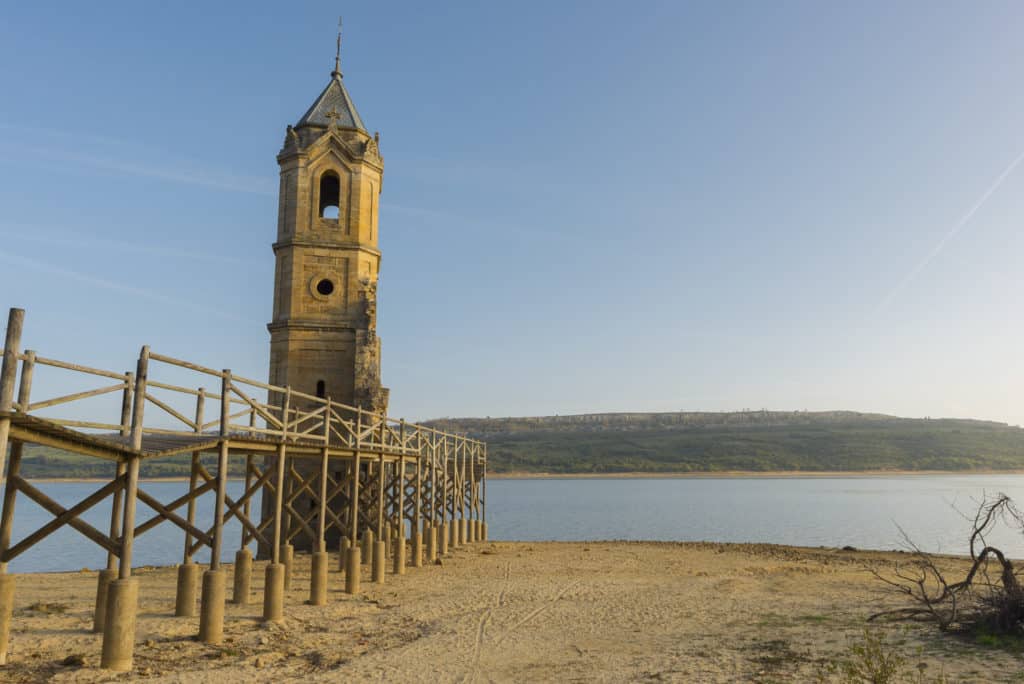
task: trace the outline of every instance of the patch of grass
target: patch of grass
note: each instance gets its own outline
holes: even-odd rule
[[[805,622],[816,623],[822,623],[831,621],[833,617],[826,615],[805,615],[801,616],[797,616],[795,619],[799,621]]]
[[[943,671],[933,676],[928,673],[928,664],[920,660],[915,666],[909,666],[906,657],[899,651],[898,646],[906,641],[895,642],[888,640],[881,631],[865,629],[860,640],[850,644],[845,655],[837,660],[827,663],[818,671],[817,682],[838,681],[844,684],[893,684],[904,683],[931,684],[950,684]]]
[[[982,647],[1009,652],[1009,653],[1020,654],[1024,653],[1024,636],[1017,634],[1001,634],[983,627],[977,627],[967,634],[971,642]]]
[[[36,602],[30,605],[26,609],[26,611],[47,614],[65,614],[69,607],[67,604],[61,603]]]

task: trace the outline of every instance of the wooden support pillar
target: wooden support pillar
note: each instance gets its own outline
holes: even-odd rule
[[[98,572],[94,612],[93,633],[102,633],[105,627],[109,588],[110,583],[117,578],[118,572],[116,565],[117,557],[113,551],[108,551],[106,568]],[[124,488],[119,488],[113,492],[109,525],[109,538],[116,540],[120,538],[122,533],[122,511],[124,496]],[[115,469],[115,479],[121,479],[126,474],[126,463],[122,460],[117,463]]]
[[[412,528],[412,552],[413,558],[412,563],[413,567],[421,567],[423,560],[423,546],[422,533],[423,535],[421,512],[423,491],[422,444],[420,436],[417,436],[417,455],[415,467],[415,475],[416,481],[415,490],[414,513]],[[405,431],[404,418],[401,425],[403,436]]]
[[[221,407],[219,434],[220,439],[216,480],[216,490],[214,520],[214,528],[209,569],[203,575],[200,612],[199,641],[211,644],[219,644],[223,638],[223,625],[225,605],[225,575],[221,568],[221,555],[223,544],[224,513],[228,467],[229,445],[230,398],[232,391],[232,375],[229,369],[222,370]]]
[[[461,455],[462,459],[460,461],[460,439],[456,436],[453,441],[455,471],[453,493],[453,544],[460,547],[465,541],[463,532],[464,508],[464,451]]]
[[[18,440],[11,445],[11,457],[7,465],[2,510],[0,514],[0,665],[7,664],[14,599],[15,577],[7,573],[7,562],[3,559],[10,546],[15,508],[17,489],[15,482],[19,474],[24,445]],[[6,410],[11,410],[13,403],[13,374],[7,371],[9,361],[7,351],[15,347],[12,364],[16,364],[16,348],[20,343],[20,324],[15,325],[9,320],[3,363],[3,370],[0,374],[0,406],[7,406]],[[19,411],[24,412],[29,404],[32,375],[36,353],[28,350],[23,363],[18,399]],[[7,449],[6,443],[9,436],[9,419],[6,419],[7,431],[3,436],[3,443],[0,447],[0,476],[4,475],[4,461]],[[14,318],[14,312],[22,310],[13,309],[10,318]],[[15,333],[12,343],[12,327]]]
[[[467,445],[464,438],[456,438],[461,440],[461,467],[459,497],[460,516],[459,533],[459,538],[460,544],[466,544],[468,540],[467,530],[468,526],[466,498],[467,498],[467,484],[468,480],[467,471]]]
[[[130,576],[134,537],[140,458],[137,454],[141,452],[146,389],[148,373],[149,347],[143,346],[136,371],[132,405],[131,432],[131,447],[134,454],[128,457],[124,499],[121,548],[118,571],[118,579],[111,582],[107,590],[107,605],[103,635],[101,667],[118,671],[127,671],[132,669],[138,590],[137,579]]]
[[[360,462],[360,453],[357,446],[354,456],[352,466],[350,509],[350,545],[346,552],[346,578],[345,591],[349,594],[359,593],[360,588],[360,575],[361,571],[360,552],[358,541],[359,474]]]
[[[321,453],[317,545],[311,556],[310,604],[319,606],[326,604],[328,556],[326,548],[327,489],[329,457],[330,421],[329,423],[331,405],[328,399],[324,420],[323,438],[324,442]]]
[[[285,591],[290,590],[293,558],[293,548],[290,541],[292,537],[292,516],[289,507],[282,509],[283,536],[280,543],[284,546],[279,561],[284,564]],[[282,437],[283,441],[288,441],[288,429],[291,412],[291,387],[286,387],[284,402],[282,409]],[[285,469],[285,480],[282,486],[284,488],[285,500],[292,501],[294,479],[291,475],[291,465]]]
[[[18,354],[24,318],[24,309],[11,308],[9,312],[2,363],[0,367],[0,411],[9,412],[13,410]],[[14,576],[7,574],[7,562],[0,562],[0,665],[7,664],[10,628],[13,617]],[[16,444],[12,449],[11,468],[7,473],[4,495],[3,516],[0,526],[0,536],[6,536],[6,543],[0,543],[0,553],[6,553],[13,524],[14,500],[16,489],[12,484],[12,471],[16,476],[21,458],[21,446]],[[10,431],[10,418],[0,418],[0,477],[7,468],[7,454]],[[20,406],[20,410],[24,411],[26,406]]]
[[[381,435],[381,450],[378,457],[377,521],[376,532],[376,541],[372,550],[373,555],[372,576],[375,583],[384,584],[386,551],[387,542],[385,537],[390,531],[390,526],[385,526],[385,505],[384,501],[385,495],[385,465],[383,447],[383,429]],[[381,416],[381,422],[383,428],[385,418]]]
[[[395,480],[397,485],[396,505],[397,533],[393,561],[393,573],[400,575],[405,574],[406,547],[404,494],[406,486],[405,473],[405,457],[400,455],[395,465],[397,471]]]
[[[248,540],[248,528],[242,523],[240,533],[240,546],[235,555],[233,582],[232,604],[244,605],[249,603],[251,591],[251,582],[253,558],[251,551],[247,548]],[[249,453],[246,457],[243,496],[247,497],[244,501],[241,515],[243,521],[249,521],[251,513],[251,499],[248,494],[252,485],[254,468],[253,459],[253,454]],[[255,427],[256,417],[256,410],[250,412],[249,428]]]
[[[450,527],[448,523],[448,510],[449,474],[448,470],[449,462],[449,440],[447,434],[441,437],[443,448],[442,477],[442,484],[440,492],[440,522],[438,551],[440,555],[447,555],[449,549],[450,535]]]
[[[198,574],[198,567],[192,561],[192,536],[187,530],[185,534],[182,564],[178,568],[175,607],[175,617],[191,617],[195,616],[196,592],[196,585]],[[195,524],[196,504],[195,492],[197,484],[200,461],[200,452],[192,452],[191,457],[189,483],[189,492],[190,498],[187,504],[186,519],[190,526]],[[201,433],[204,420],[205,389],[200,387],[197,395],[195,415],[195,433]]]
[[[488,534],[486,514],[486,501],[487,467],[487,452],[486,443],[483,447],[482,493],[481,502],[481,541],[488,541]]]
[[[18,356],[25,313],[23,309],[11,308],[9,312],[2,363],[0,367],[0,412],[9,412],[13,409]],[[10,418],[0,418],[0,475],[5,471],[10,428]]]
[[[263,620],[269,622],[280,622],[283,618],[284,576],[284,567],[281,563],[282,514],[286,455],[286,446],[283,440],[277,446],[275,464],[276,476],[274,491],[275,498],[274,505],[271,559],[265,570],[265,582]]]
[[[7,562],[3,560],[3,556],[9,548],[12,534],[17,488],[11,480],[18,475],[23,451],[23,445],[20,441],[16,441],[11,444],[11,459],[7,466],[6,483],[4,490],[2,513],[0,513],[0,575],[7,573]],[[26,350],[22,368],[18,397],[19,412],[24,412],[29,403],[35,359],[35,351]],[[0,664],[4,663],[3,659],[6,652],[6,643],[0,645]],[[3,619],[2,612],[4,607],[0,605],[0,623]],[[4,474],[0,463],[0,478]],[[0,641],[4,636],[0,634]],[[0,626],[0,632],[4,627]]]
[[[470,452],[469,467],[470,473],[469,477],[470,481],[470,500],[468,530],[468,541],[473,542],[477,541],[476,529],[477,519],[476,513],[477,491],[476,468],[477,453],[475,443],[470,446]]]
[[[109,584],[117,578],[116,562],[117,556],[113,551],[108,551],[106,568],[98,573],[94,612],[93,633],[103,633],[105,626]],[[128,371],[125,375],[125,386],[122,392],[121,424],[120,434],[125,437],[130,436],[134,386],[134,374]],[[124,495],[123,487],[113,492],[109,528],[109,538],[116,540],[121,537],[122,510]],[[122,478],[126,471],[126,463],[121,459],[115,467],[115,478]]]

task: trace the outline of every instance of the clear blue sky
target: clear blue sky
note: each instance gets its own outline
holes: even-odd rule
[[[1024,151],[1023,5],[1013,2],[761,2],[247,3],[20,3],[6,6],[0,38],[0,305],[27,308],[26,343],[44,355],[128,370],[140,345],[261,378],[266,375],[277,203],[277,154],[287,124],[295,123],[329,79],[337,13],[344,13],[343,69],[348,87],[369,130],[379,130],[386,166],[380,231],[383,254],[379,315],[384,381],[392,390],[392,413],[414,419],[451,415],[528,415],[622,410],[841,409],[1024,422],[1024,269],[1024,169],[1015,165]]]

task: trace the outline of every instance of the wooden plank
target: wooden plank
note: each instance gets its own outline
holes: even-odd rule
[[[152,380],[148,380],[148,387],[162,389],[179,393],[188,394],[194,396],[199,396],[202,391],[201,389],[194,389]]]
[[[81,365],[37,356],[36,363],[53,367],[94,375],[116,379],[124,381],[125,374]]]
[[[131,452],[124,447],[115,444],[105,445],[94,445],[80,440],[64,439],[13,424],[10,429],[12,438],[31,443],[74,452],[83,455],[110,460],[118,460],[122,454]]]
[[[186,417],[182,414],[154,396],[147,392],[145,398],[178,420],[194,430],[198,430],[198,425],[194,422]]]
[[[284,427],[282,421],[274,416],[262,405],[252,399],[243,392],[233,383],[230,389],[245,401],[255,411],[269,423],[276,425],[280,428]]]
[[[46,418],[46,420],[60,426],[110,430],[120,430],[122,426],[118,424],[103,423],[88,421],[83,421],[55,418]]]
[[[219,378],[223,378],[223,373],[214,369],[153,352],[149,352],[149,359],[156,361],[206,374]]]
[[[123,382],[116,385],[103,388],[85,391],[62,396],[30,404],[24,411],[29,412],[71,402],[76,400],[83,399],[123,390],[124,386]]]

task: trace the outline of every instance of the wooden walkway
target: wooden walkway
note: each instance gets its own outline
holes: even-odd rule
[[[131,573],[133,539],[165,522],[180,528],[183,538],[175,615],[192,616],[196,611],[199,568],[192,558],[203,548],[211,549],[211,561],[202,578],[199,639],[220,643],[226,580],[221,565],[225,523],[235,518],[243,527],[234,565],[232,602],[249,604],[253,542],[260,556],[269,559],[262,618],[280,622],[294,549],[309,549],[314,556],[309,602],[320,606],[326,601],[328,545],[338,550],[347,593],[359,592],[359,564],[371,561],[373,580],[383,583],[388,560],[396,574],[432,561],[452,546],[485,539],[486,445],[461,435],[453,435],[319,397],[212,369],[142,348],[134,371],[116,372],[40,356],[33,350],[20,351],[24,311],[10,310],[0,378],[0,475],[6,474],[0,518],[0,666],[7,662],[14,596],[14,576],[7,573],[7,564],[65,525],[107,551],[107,566],[98,580],[94,631],[103,633],[102,667],[131,670],[138,587]],[[55,501],[19,475],[25,444],[36,444],[110,462],[110,479],[70,508]],[[152,459],[182,459],[191,475],[181,497],[162,502],[139,485],[141,462]],[[54,519],[19,540],[11,540],[16,503],[22,496],[45,508]],[[49,386],[87,388],[42,399],[32,389],[41,372],[61,375],[47,378]],[[111,510],[108,528],[102,530],[84,521],[82,514],[109,499]],[[244,489],[238,498],[228,497],[226,484],[232,465],[244,474]],[[197,507],[213,505],[213,526],[204,530],[197,525]],[[149,510],[149,518],[138,522],[139,503]],[[260,492],[262,505],[254,511],[253,498]]]

